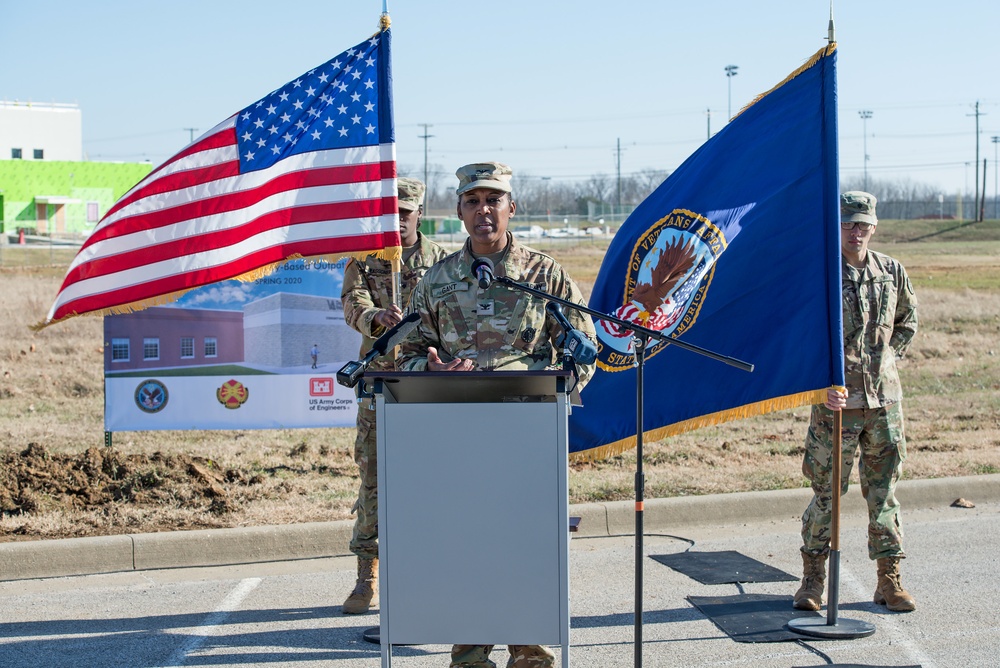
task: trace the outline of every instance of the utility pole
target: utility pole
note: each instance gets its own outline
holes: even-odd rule
[[[985,220],[985,204],[986,194],[987,172],[987,160],[984,156],[983,161],[982,197],[981,201],[978,205],[978,211],[979,221],[981,222]]]
[[[979,117],[985,114],[979,110],[980,102],[977,100],[975,104],[975,113],[970,115],[975,116],[976,152],[975,165],[976,169],[975,174],[975,188],[974,211],[974,216],[977,222],[979,221],[979,172],[980,148],[979,137],[980,133],[979,126]]]
[[[197,132],[197,128],[184,128],[182,129],[189,132],[189,143],[193,143],[193,135],[196,130]]]
[[[994,205],[994,219],[1000,219],[1000,210],[998,210],[998,185],[1000,185],[1000,180],[998,180],[998,158],[997,160],[998,153],[997,148],[1000,143],[1000,136],[992,136],[991,139],[994,145],[995,156],[994,165],[995,186]]]
[[[727,118],[727,122],[732,119],[731,106],[731,78],[737,75],[738,65],[728,65],[723,69],[725,70],[728,84],[728,97]]]
[[[620,215],[621,209],[621,151],[620,138],[617,139],[616,161],[617,183],[617,210]]]
[[[872,118],[873,112],[870,110],[860,110],[859,115],[863,122],[864,172],[864,190],[868,192],[868,164],[869,156],[867,152],[867,120]]]
[[[707,130],[706,136],[706,140],[711,139],[711,113],[710,108],[706,108]]]
[[[427,194],[430,195],[430,190],[428,186],[428,139],[435,136],[428,134],[428,128],[433,126],[430,124],[418,124],[424,128],[424,134],[417,136],[424,140],[424,172],[423,170],[425,188],[427,188]],[[425,216],[426,214],[426,210],[429,210],[430,198],[428,195],[427,200],[427,206],[425,206]]]

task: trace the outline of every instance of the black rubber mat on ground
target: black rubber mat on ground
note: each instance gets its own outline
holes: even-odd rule
[[[820,613],[793,609],[791,596],[754,594],[715,597],[697,596],[687,596],[688,600],[694,605],[720,629],[736,642],[753,643],[760,643],[790,641],[806,639],[817,640],[786,629],[785,625],[792,619],[802,617],[820,617]]]
[[[665,555],[651,555],[651,558],[703,584],[718,584],[793,581],[799,579],[787,573],[734,551],[704,552],[688,551]]]

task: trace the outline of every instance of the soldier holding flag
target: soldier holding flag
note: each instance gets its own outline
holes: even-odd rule
[[[901,404],[902,394],[896,363],[908,347],[917,330],[917,301],[904,267],[892,257],[867,249],[877,225],[876,198],[867,192],[853,191],[841,195],[841,230],[845,391],[830,389],[826,403],[813,406],[802,471],[811,482],[814,496],[802,519],[804,577],[794,597],[794,608],[817,611],[821,608],[831,536],[833,411],[843,411],[842,491],[846,493],[855,455],[859,453],[859,477],[869,513],[868,546],[870,559],[877,560],[878,581],[873,600],[893,611],[911,611],[916,609],[915,599],[901,586],[899,564],[903,556],[902,531],[895,489],[906,455]]]
[[[447,254],[446,250],[419,232],[426,186],[418,179],[398,178],[399,223],[403,263],[401,275],[392,271],[391,262],[370,255],[364,261],[350,260],[343,279],[342,297],[346,323],[362,334],[361,354],[368,353],[376,339],[402,319],[403,313],[398,304],[407,304],[411,291],[426,270]],[[377,589],[378,564],[376,427],[374,407],[362,400],[358,406],[355,460],[358,465],[361,479],[358,498],[354,508],[357,515],[349,549],[358,557],[358,574],[355,587],[343,604],[343,613],[359,615],[368,611]],[[395,368],[395,360],[388,354],[375,360],[369,368],[373,370],[391,370]],[[394,289],[394,283],[401,286],[401,290]]]

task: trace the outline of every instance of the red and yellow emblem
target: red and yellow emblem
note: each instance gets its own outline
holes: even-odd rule
[[[249,390],[241,382],[231,379],[223,384],[216,392],[217,399],[228,409],[236,409],[243,405],[248,399],[249,395]]]

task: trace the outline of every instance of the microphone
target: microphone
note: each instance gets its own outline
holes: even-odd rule
[[[491,284],[495,278],[493,261],[486,257],[481,257],[476,259],[471,266],[471,270],[478,280],[479,287],[486,290]]]
[[[347,363],[336,374],[337,382],[343,386],[351,388],[355,387],[370,364],[378,357],[383,355],[400,344],[417,325],[420,319],[419,313],[413,312],[404,317],[401,321],[387,331],[374,342],[370,351],[360,360]]]
[[[564,315],[558,303],[550,301],[546,305],[546,311],[553,316],[565,333],[558,344],[578,363],[583,364],[591,364],[595,362],[597,357],[597,346],[572,325]]]

